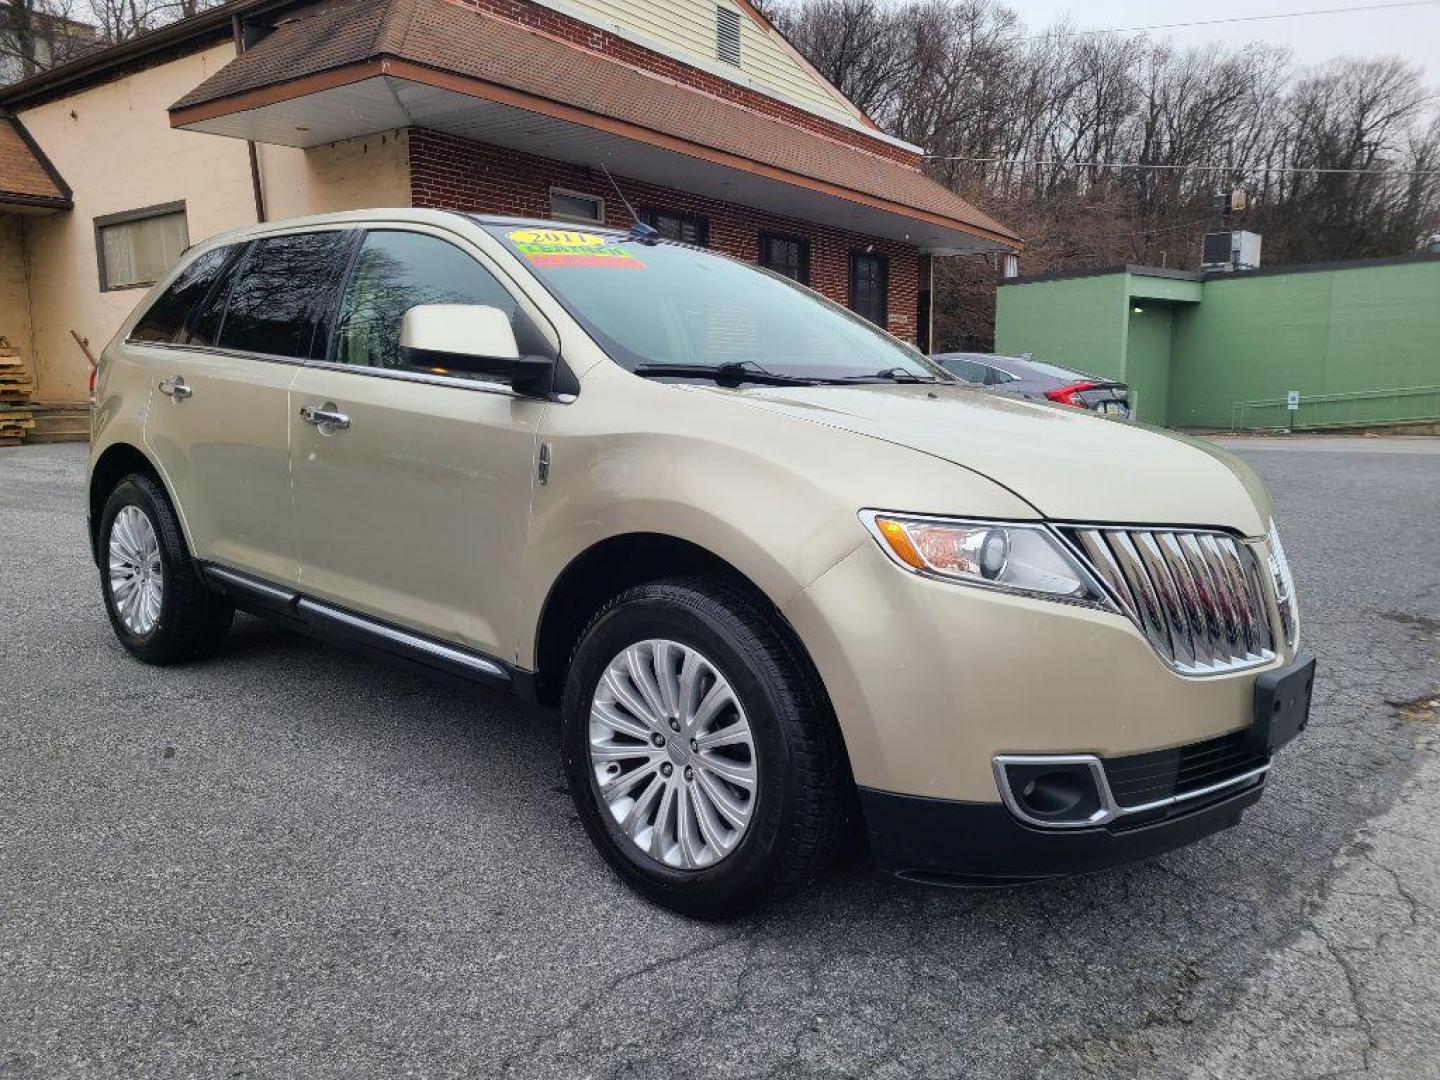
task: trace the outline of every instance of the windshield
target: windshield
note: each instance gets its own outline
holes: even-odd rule
[[[485,227],[519,256],[550,291],[617,361],[633,371],[662,365],[707,368],[744,364],[751,370],[777,376],[810,379],[919,378],[952,380],[945,372],[866,321],[783,277],[703,250],[665,241],[647,245],[618,234],[498,225]]]

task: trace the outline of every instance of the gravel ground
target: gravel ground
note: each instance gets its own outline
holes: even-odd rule
[[[1024,890],[950,893],[878,881],[856,860],[801,897],[746,923],[695,925],[646,905],[613,880],[583,836],[563,789],[553,719],[416,681],[244,618],[221,659],[162,671],[129,660],[111,636],[83,536],[83,446],[0,449],[0,1077],[127,1076],[979,1077],[1440,1075],[1440,867],[1436,699],[1440,686],[1440,444],[1367,439],[1348,448],[1269,439],[1239,445],[1270,482],[1301,594],[1306,644],[1323,660],[1312,727],[1277,763],[1266,797],[1238,828],[1144,865]]]

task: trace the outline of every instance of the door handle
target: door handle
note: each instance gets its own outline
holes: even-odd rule
[[[193,397],[193,388],[187,385],[182,375],[178,375],[173,378],[161,381],[157,386],[160,391],[178,401]]]
[[[327,402],[324,406],[306,405],[299,410],[300,416],[304,422],[317,426],[324,434],[327,429],[331,431],[348,429],[351,421],[348,414],[340,411],[334,403]]]

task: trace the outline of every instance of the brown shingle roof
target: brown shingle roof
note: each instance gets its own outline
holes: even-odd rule
[[[216,73],[171,107],[172,116],[207,105],[210,113],[218,102],[320,73],[389,58],[489,83],[583,110],[598,117],[644,128],[728,154],[945,219],[968,230],[1007,240],[1017,239],[1012,232],[920,171],[627,66],[496,17],[443,0],[346,0],[307,9]]]
[[[10,116],[0,116],[0,203],[20,204],[68,209],[71,205],[71,191],[28,135],[17,119]]]

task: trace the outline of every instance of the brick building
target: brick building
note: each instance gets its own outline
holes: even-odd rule
[[[932,256],[1016,248],[1018,239],[1000,224],[923,174],[921,150],[888,136],[814,70],[746,0],[343,0],[299,5],[292,0],[236,0],[228,5],[1,90],[15,137],[0,139],[0,187],[0,234],[0,332],[30,357],[38,397],[70,401],[82,395],[87,369],[77,338],[97,352],[141,294],[191,241],[250,222],[362,206],[414,205],[627,225],[631,207],[661,232],[787,273],[900,335],[927,347]]]

